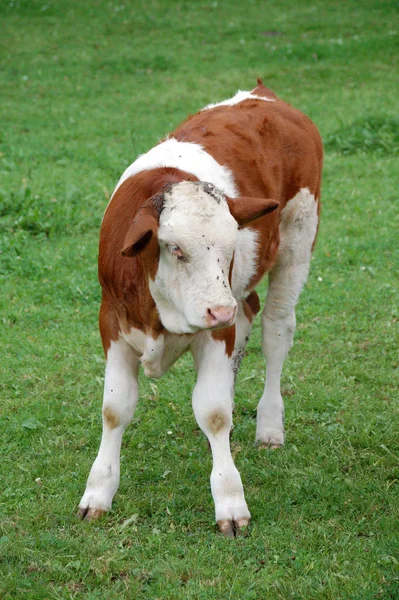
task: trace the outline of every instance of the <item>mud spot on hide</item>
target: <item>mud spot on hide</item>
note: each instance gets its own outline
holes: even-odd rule
[[[104,418],[110,429],[113,429],[117,427],[120,423],[119,417],[113,412],[111,408],[107,407],[105,407],[103,411],[103,414]]]
[[[219,204],[220,204],[221,198],[220,199],[221,194],[212,183],[204,182],[199,182],[204,192],[208,194]]]
[[[227,419],[225,413],[219,410],[215,410],[208,416],[207,423],[209,428],[211,432],[215,435],[227,424]]]
[[[243,357],[244,359],[245,353],[245,347],[240,347],[235,350],[233,356],[232,363],[232,367],[234,375],[235,380],[236,379]]]

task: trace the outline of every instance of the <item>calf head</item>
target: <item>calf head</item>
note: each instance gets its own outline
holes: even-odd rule
[[[226,327],[234,324],[237,304],[230,287],[229,276],[240,227],[276,209],[279,202],[266,199],[242,198],[232,199],[227,197],[211,183],[183,181],[165,187],[161,193],[149,199],[140,209],[128,231],[122,252],[123,256],[133,256],[146,251],[150,241],[156,238],[158,245],[158,263],[152,273],[148,273],[150,291],[158,310],[162,324],[168,331],[179,334],[194,333],[200,330]]]

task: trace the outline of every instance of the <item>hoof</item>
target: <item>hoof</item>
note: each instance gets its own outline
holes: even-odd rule
[[[256,442],[258,445],[259,449],[276,449],[282,447],[284,444],[284,432],[280,430],[272,430],[266,431],[263,434],[256,437]]]
[[[261,450],[265,449],[269,449],[273,450],[278,449],[283,447],[283,444],[273,444],[269,443],[269,444],[262,442],[258,442],[258,449]]]
[[[244,518],[236,520],[222,520],[217,522],[218,527],[220,532],[222,533],[224,537],[231,539],[248,535],[249,518]]]
[[[91,521],[99,520],[106,512],[105,510],[97,508],[86,507],[82,508],[80,507],[77,514],[77,517],[82,520]]]

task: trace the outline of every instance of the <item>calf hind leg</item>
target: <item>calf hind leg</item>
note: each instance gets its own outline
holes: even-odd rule
[[[269,285],[266,302],[262,315],[262,349],[267,363],[264,393],[258,405],[256,439],[262,446],[278,447],[284,445],[284,406],[281,394],[280,385],[283,363],[292,345],[296,322],[295,315],[295,306],[308,274],[312,248],[317,228],[317,205],[313,195],[307,190],[303,189],[288,203],[282,212],[280,228],[280,245],[275,266],[269,274]]]

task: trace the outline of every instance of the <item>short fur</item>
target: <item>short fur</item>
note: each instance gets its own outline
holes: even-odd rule
[[[231,428],[234,380],[251,331],[253,320],[261,305],[254,287],[269,272],[268,295],[262,315],[262,347],[267,363],[267,374],[264,392],[258,406],[257,439],[262,445],[277,446],[284,444],[283,405],[280,390],[280,378],[284,360],[292,342],[295,325],[295,304],[306,279],[318,225],[323,151],[319,133],[309,118],[280,99],[259,80],[253,92],[240,92],[230,100],[211,105],[189,118],[157,146],[137,159],[121,177],[103,217],[99,250],[99,277],[102,288],[100,330],[107,362],[103,409],[103,435],[99,453],[92,468],[80,507],[81,517],[96,518],[110,507],[119,482],[119,456],[123,431],[132,418],[138,397],[137,371],[141,361],[147,376],[160,377],[184,351],[192,350],[198,375],[193,395],[193,407],[197,422],[208,438],[214,456],[211,483],[216,519],[222,532],[229,537],[249,522],[250,515],[245,501],[241,479],[230,454],[229,433]]]

